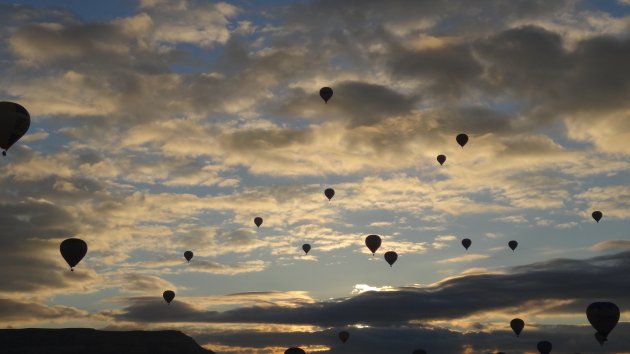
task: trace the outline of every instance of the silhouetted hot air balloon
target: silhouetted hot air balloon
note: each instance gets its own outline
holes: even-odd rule
[[[587,317],[592,326],[593,326],[602,337],[603,341],[607,341],[608,334],[614,329],[618,322],[620,317],[620,310],[616,305],[610,302],[596,302],[589,305],[586,311]]]
[[[259,227],[262,225],[263,221],[262,217],[256,217],[254,218],[254,222],[258,228]]]
[[[467,143],[469,138],[468,137],[466,134],[459,134],[456,136],[456,140],[459,145],[463,148],[466,144]]]
[[[328,87],[322,87],[320,90],[320,95],[323,100],[324,100],[326,104],[331,97],[332,97],[333,93],[333,92],[332,88]]]
[[[518,318],[516,318],[512,320],[511,319],[510,326],[512,328],[518,338],[520,335],[520,334],[524,328],[525,324],[523,320]]]
[[[326,197],[327,197],[329,201],[332,199],[335,194],[335,193],[334,189],[330,188],[327,188],[324,193]]]
[[[185,259],[189,262],[190,262],[190,261],[193,257],[193,252],[191,251],[185,251],[184,254]]]
[[[311,249],[311,245],[309,244],[304,244],[303,243],[302,248],[306,255],[307,253],[308,255],[308,253]]]
[[[443,165],[446,160],[446,156],[441,154],[437,156],[437,161],[441,164],[439,165]]]
[[[384,257],[387,262],[390,266],[391,268],[396,261],[398,257],[397,253],[393,251],[389,251],[384,254]]]
[[[163,292],[163,297],[167,304],[170,304],[173,299],[174,299],[175,295],[175,294],[173,291],[169,290]]]
[[[83,259],[86,254],[88,249],[87,244],[83,240],[75,238],[70,238],[61,242],[60,247],[60,251],[62,256],[71,268],[73,272],[73,268]]]
[[[285,354],[306,354],[305,351],[300,348],[294,347],[290,347],[292,348],[288,348],[284,353]]]
[[[548,341],[540,341],[539,343],[538,341],[537,347],[538,351],[542,354],[548,354],[551,352],[552,348],[552,344]]]
[[[344,343],[349,339],[349,333],[346,331],[340,331],[338,335],[343,344]]]
[[[518,246],[518,242],[514,240],[512,240],[508,242],[508,245],[510,249],[514,251],[517,247]]]
[[[471,243],[472,243],[470,239],[466,238],[461,241],[461,242],[463,246],[467,251],[468,249],[471,245]]]
[[[423,349],[417,349],[413,351],[412,354],[427,354],[427,352]]]
[[[594,211],[592,214],[593,219],[598,223],[600,223],[599,222],[603,216],[603,213],[600,211]]]
[[[2,155],[6,157],[6,151],[22,137],[28,130],[30,126],[30,116],[27,110],[22,106],[16,103],[10,102],[0,102],[0,148],[3,150]]]
[[[366,237],[365,242],[366,245],[374,255],[381,245],[381,240],[380,236],[376,235],[370,235]]]

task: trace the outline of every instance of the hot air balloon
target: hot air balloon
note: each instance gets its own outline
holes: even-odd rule
[[[603,216],[603,213],[600,211],[594,211],[592,214],[593,219],[598,223],[600,223],[599,222]]]
[[[456,136],[456,140],[459,145],[463,148],[466,144],[468,141],[468,136],[465,134],[459,134]]]
[[[193,257],[193,252],[191,251],[185,251],[184,254],[185,259],[189,262],[190,262],[190,261]]]
[[[16,103],[10,102],[0,102],[0,148],[3,150],[2,155],[6,157],[6,151],[22,137],[28,130],[30,126],[30,116],[27,110],[22,106]]]
[[[366,237],[365,242],[366,245],[374,255],[381,245],[381,238],[377,235],[370,235]]]
[[[609,333],[614,329],[618,322],[620,317],[620,310],[616,305],[610,302],[596,302],[589,305],[586,311],[587,317],[592,326],[593,326],[602,337],[603,341],[606,341]]]
[[[338,335],[343,344],[344,343],[349,339],[349,333],[346,331],[340,331]]]
[[[468,249],[471,245],[471,243],[472,243],[470,239],[466,238],[461,241],[461,242],[463,246],[467,251]]]
[[[305,351],[300,348],[292,347],[290,348],[289,348],[283,353],[286,354],[306,354]]]
[[[518,318],[516,318],[512,320],[511,319],[510,326],[512,328],[518,338],[520,335],[520,334],[524,328],[525,324],[523,320]]]
[[[324,100],[326,104],[331,97],[332,97],[333,93],[333,92],[332,88],[328,87],[322,87],[320,90],[320,95],[323,100]]]
[[[327,188],[324,193],[326,197],[327,197],[329,201],[332,199],[335,194],[335,193],[334,189],[330,188]]]
[[[518,244],[518,242],[514,240],[512,240],[508,242],[508,244],[509,248],[513,250],[513,251],[517,248]]]
[[[427,352],[423,349],[417,349],[413,351],[412,354],[427,354]]]
[[[396,261],[398,257],[397,253],[393,251],[389,251],[384,254],[384,257],[387,262],[390,266],[391,268]]]
[[[446,160],[446,156],[441,154],[437,156],[437,161],[441,164],[439,165],[443,165]]]
[[[258,228],[259,227],[262,225],[263,221],[262,217],[256,217],[254,218],[254,222]]]
[[[75,238],[70,238],[61,242],[60,247],[60,251],[62,256],[71,268],[73,272],[73,268],[83,259],[86,254],[88,249],[87,244],[83,240]]]
[[[538,341],[537,347],[538,351],[542,354],[548,354],[551,352],[552,348],[552,344],[548,341],[540,341],[539,343]]]
[[[163,297],[167,304],[170,304],[173,299],[174,299],[175,295],[175,294],[173,291],[169,290],[163,292]]]
[[[309,244],[304,244],[303,243],[302,248],[306,255],[307,253],[308,255],[308,253],[311,249],[311,245]]]

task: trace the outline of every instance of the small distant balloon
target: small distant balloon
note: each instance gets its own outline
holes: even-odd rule
[[[185,251],[184,254],[185,259],[189,262],[190,262],[190,261],[193,257],[193,252],[191,251]]]
[[[307,253],[308,255],[308,253],[311,249],[311,245],[309,244],[304,244],[303,243],[302,248],[306,255]]]
[[[393,251],[389,251],[384,254],[384,257],[387,262],[390,266],[391,268],[396,261],[398,257],[397,253]]]
[[[423,349],[417,349],[413,351],[412,354],[427,354],[427,352]]]
[[[6,156],[6,151],[20,139],[28,130],[30,126],[30,116],[27,110],[22,106],[16,103],[10,102],[0,102],[0,147],[3,151],[2,152],[3,156]]]
[[[163,292],[163,297],[167,304],[170,304],[173,299],[174,299],[175,295],[175,294],[173,291],[169,290]]]
[[[518,318],[516,318],[512,320],[511,319],[510,326],[515,333],[518,338],[520,335],[520,334],[524,328],[525,324],[523,320]]]
[[[604,214],[600,211],[594,211],[592,214],[593,219],[598,223],[602,219],[603,215]]]
[[[441,154],[437,156],[437,161],[441,164],[439,165],[443,165],[444,164],[446,160],[446,156]]]
[[[254,220],[255,225],[258,227],[260,227],[261,226],[263,222],[263,218],[261,217],[255,217]]]
[[[327,197],[329,201],[332,199],[335,194],[335,193],[334,189],[330,188],[327,188],[324,193],[326,197]]]
[[[349,333],[346,331],[340,331],[338,335],[342,343],[347,343],[346,342],[349,338]]]
[[[514,252],[518,245],[518,242],[514,240],[512,240],[508,242],[509,249],[510,248]]]
[[[61,242],[60,247],[60,251],[62,256],[71,268],[73,272],[73,268],[83,259],[86,254],[88,249],[87,244],[83,240],[75,238],[70,238]]]
[[[373,254],[374,255],[381,245],[382,241],[379,235],[370,235],[366,237],[365,242],[365,243],[368,248]]]
[[[608,334],[614,329],[618,322],[620,317],[620,310],[614,303],[608,302],[596,302],[589,305],[586,312],[588,320],[601,336],[603,341],[607,341]]]
[[[467,251],[471,245],[471,243],[472,243],[470,239],[466,238],[461,241],[461,242],[463,246]]]
[[[456,136],[456,140],[459,145],[463,148],[465,146],[469,139],[467,135],[465,134],[459,134]]]
[[[292,348],[288,348],[284,353],[285,354],[306,354],[305,351],[300,348],[294,347],[290,347]]]
[[[551,342],[547,341],[540,341],[539,343],[538,341],[537,347],[538,351],[542,354],[547,354],[551,353],[552,347],[552,346]]]
[[[328,87],[322,87],[320,90],[320,95],[323,100],[327,103],[329,99],[333,96],[333,92],[332,88]]]

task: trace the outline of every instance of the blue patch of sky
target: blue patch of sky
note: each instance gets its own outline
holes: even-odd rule
[[[10,2],[15,4],[28,5],[36,8],[49,9],[70,10],[82,19],[86,21],[107,21],[119,17],[126,17],[131,16],[137,13],[138,5],[138,1],[128,0],[87,1],[85,0],[14,0]]]
[[[622,4],[617,0],[586,0],[584,4],[586,8],[590,9],[594,9],[610,13],[612,15],[615,17],[622,17],[630,15],[630,6]]]

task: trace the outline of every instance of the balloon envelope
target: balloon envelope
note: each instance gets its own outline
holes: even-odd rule
[[[264,220],[260,217],[255,217],[254,220],[255,225],[258,227],[260,227],[262,225],[263,221]]]
[[[307,253],[308,255],[308,253],[311,249],[311,245],[309,244],[304,244],[303,243],[302,248],[306,255]]]
[[[384,257],[388,264],[391,266],[395,263],[398,257],[397,253],[393,251],[389,251],[384,254]]]
[[[330,188],[327,188],[324,193],[328,200],[331,200],[335,194],[335,193],[334,189]]]
[[[185,251],[184,254],[185,259],[189,262],[193,257],[193,252],[191,251]]]
[[[338,335],[343,344],[344,343],[348,340],[349,336],[349,333],[346,331],[340,331]]]
[[[330,98],[332,97],[333,93],[333,92],[332,88],[328,87],[322,87],[320,90],[320,97],[327,103]]]
[[[548,354],[551,352],[552,348],[552,344],[548,341],[540,341],[539,343],[538,341],[537,347],[538,351],[542,354]]]
[[[86,254],[88,249],[87,244],[83,240],[75,238],[70,238],[61,242],[60,247],[60,251],[62,256],[71,268],[71,270],[83,259]]]
[[[525,324],[523,320],[518,318],[516,318],[512,320],[511,319],[510,326],[518,337],[520,336],[520,334],[524,328]]]
[[[437,161],[441,164],[439,165],[443,165],[446,160],[446,156],[444,155],[438,155],[437,157]]]
[[[607,340],[607,335],[614,329],[618,322],[620,317],[620,310],[616,305],[610,302],[596,302],[589,305],[586,311],[587,317],[592,326],[603,336],[604,340]]]
[[[413,351],[412,354],[427,354],[427,352],[423,349],[417,349]]]
[[[470,239],[466,238],[461,241],[461,242],[463,246],[467,251],[468,249],[471,245],[471,243],[472,243]]]
[[[466,144],[467,143],[469,138],[468,137],[466,134],[459,134],[456,136],[456,140],[459,145],[463,148]]]
[[[594,211],[592,214],[593,219],[598,223],[600,223],[599,222],[603,216],[603,213],[600,211]]]
[[[0,102],[0,149],[7,150],[21,138],[28,130],[30,126],[30,116],[27,110],[22,106],[16,103],[10,102]]]
[[[163,297],[165,301],[166,301],[169,305],[174,298],[175,296],[175,294],[173,291],[169,290],[163,292]]]
[[[366,245],[370,250],[374,255],[375,253],[381,245],[381,240],[380,236],[376,235],[370,235],[366,237],[365,242]]]
[[[518,242],[514,240],[508,242],[508,246],[514,251],[517,247],[518,246]]]
[[[289,348],[283,353],[286,354],[306,354],[305,351],[300,348],[292,347],[290,348]]]

